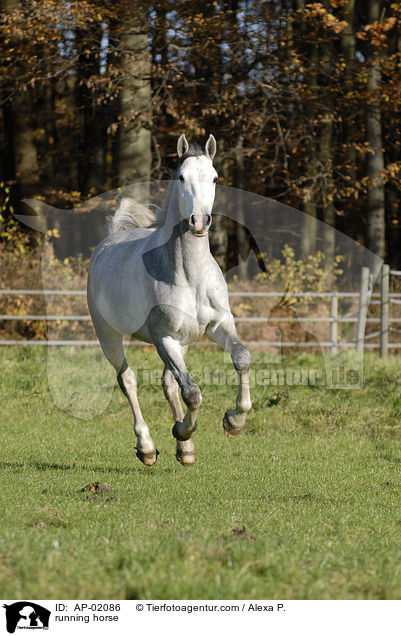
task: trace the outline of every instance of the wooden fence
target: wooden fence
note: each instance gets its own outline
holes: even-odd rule
[[[390,318],[389,313],[390,303],[401,304],[401,293],[390,293],[390,275],[401,276],[401,271],[391,270],[388,265],[383,265],[380,275],[380,292],[373,293],[370,284],[370,273],[368,268],[362,267],[359,292],[345,292],[341,291],[293,293],[296,298],[322,298],[330,299],[330,316],[308,316],[296,318],[301,323],[329,323],[330,327],[329,341],[319,342],[320,346],[328,349],[333,355],[340,348],[354,348],[360,352],[365,348],[380,349],[381,358],[387,357],[389,348],[401,348],[401,343],[389,343],[389,332],[401,333],[401,331],[390,325],[401,323],[401,318]],[[28,314],[2,314],[0,320],[69,321],[90,321],[90,315]],[[0,289],[0,295],[85,296],[87,291],[77,290],[48,290]],[[99,345],[97,340],[0,340],[0,345]],[[289,342],[261,340],[257,341],[242,341],[249,345],[293,347],[305,347],[316,346],[315,342]],[[338,340],[338,323],[356,323],[356,339],[348,342]],[[359,299],[357,314],[339,315],[338,304],[341,298],[355,298]],[[233,291],[228,293],[232,297],[279,297],[283,294],[274,292],[255,292]],[[266,323],[267,316],[256,316],[254,317],[235,317],[237,323]],[[367,317],[368,305],[380,305],[380,317]],[[369,334],[365,333],[367,323],[379,323],[379,330]],[[273,322],[291,322],[292,318],[284,317],[275,317]],[[379,337],[380,342],[367,342],[375,337]],[[145,345],[140,341],[131,341],[133,345]],[[213,344],[203,340],[200,344]]]

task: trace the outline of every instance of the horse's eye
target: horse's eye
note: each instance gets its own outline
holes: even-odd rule
[[[179,175],[179,180],[183,182],[184,180],[184,178],[182,174]]]
[[[218,176],[216,176],[213,180],[213,181],[215,184],[218,180]]]

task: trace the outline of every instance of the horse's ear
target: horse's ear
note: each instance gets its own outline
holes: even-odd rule
[[[184,133],[179,138],[177,144],[177,151],[178,157],[180,157],[184,155],[189,149],[189,145]]]
[[[216,153],[217,146],[215,137],[211,134],[210,134],[205,147],[206,156],[212,160],[213,160],[214,157]]]

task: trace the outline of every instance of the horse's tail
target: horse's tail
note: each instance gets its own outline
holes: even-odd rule
[[[134,228],[145,227],[156,227],[158,224],[158,216],[157,212],[142,204],[132,197],[122,197],[116,210],[113,216],[109,217],[108,224],[109,234],[115,234],[124,231],[128,231]]]

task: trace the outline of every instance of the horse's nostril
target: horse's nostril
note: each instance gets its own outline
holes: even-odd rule
[[[194,215],[191,215],[190,218],[190,223],[193,227],[195,224],[195,219]]]
[[[212,224],[211,223],[211,216],[209,213],[206,217],[207,226],[208,225]]]

